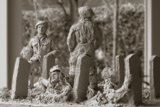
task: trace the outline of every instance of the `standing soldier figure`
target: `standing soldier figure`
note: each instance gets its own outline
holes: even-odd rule
[[[21,52],[22,57],[28,60],[28,62],[32,64],[32,73],[35,72],[39,74],[41,74],[42,70],[42,66],[43,58],[45,55],[55,55],[59,52],[59,48],[57,47],[52,39],[46,35],[46,32],[48,27],[48,23],[45,21],[38,21],[35,26],[35,27],[37,31],[37,35],[31,39],[27,47],[23,48]]]
[[[67,40],[67,44],[69,49],[70,55],[69,64],[70,62],[70,69],[69,74],[71,79],[70,80],[73,85],[74,76],[75,76],[77,60],[80,55],[84,54],[92,58],[94,62],[95,54],[95,50],[101,45],[102,41],[102,33],[101,29],[97,26],[97,24],[93,22],[92,18],[94,15],[94,13],[92,9],[86,6],[82,7],[80,7],[78,11],[80,16],[80,20],[70,28],[70,31]],[[88,88],[90,90],[92,90],[88,92],[91,94],[93,93],[91,92],[95,93],[95,91],[94,91],[97,85],[96,80],[96,71],[95,64],[93,64],[90,70],[89,78],[90,82],[90,84]],[[89,96],[92,97],[92,96],[93,95]]]
[[[29,60],[30,63],[32,63],[36,61],[39,61],[41,64],[44,55],[50,54],[54,54],[53,55],[57,53],[59,50],[57,46],[55,44],[53,40],[46,35],[46,30],[47,32],[48,25],[46,21],[39,21],[37,22],[35,27],[38,33],[35,37],[31,39],[29,43],[29,47],[33,50],[33,54],[31,58]]]

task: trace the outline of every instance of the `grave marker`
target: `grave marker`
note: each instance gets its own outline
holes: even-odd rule
[[[49,77],[49,72],[51,67],[55,65],[55,58],[52,54],[50,55],[45,55],[43,58],[42,72],[42,77],[46,79],[50,78]]]
[[[12,100],[14,98],[23,97],[27,97],[28,93],[28,82],[30,67],[30,63],[29,65],[28,61],[22,58],[18,57],[16,60],[15,67],[14,66],[14,71],[12,83],[12,92],[11,96]]]
[[[152,56],[152,57],[150,61],[150,67],[151,67],[150,71],[151,69],[150,74],[150,85],[151,95],[151,99],[158,98],[160,98],[160,57],[156,56]]]
[[[91,63],[93,62],[91,58],[90,57],[85,55],[81,55],[78,59],[76,69],[74,82],[73,91],[74,100],[78,102],[84,101],[86,98],[88,88],[89,82],[89,74]]]
[[[130,103],[132,103],[136,105],[140,104],[141,102],[142,104],[142,82],[141,65],[140,58],[136,55],[132,54],[128,56],[127,56],[125,60],[125,68],[126,70],[125,75],[128,76],[131,74],[132,78],[131,85],[131,89],[133,93],[133,98],[131,98]]]
[[[116,58],[116,69],[118,80],[117,79],[118,83],[118,84],[119,89],[122,85],[124,81],[125,72],[124,61],[124,57],[123,56],[117,55]]]

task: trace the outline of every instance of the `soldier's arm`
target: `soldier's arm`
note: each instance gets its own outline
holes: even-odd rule
[[[33,39],[31,39],[28,44],[28,47],[31,48],[32,48],[32,43]]]
[[[65,82],[65,87],[63,88],[63,92],[58,96],[67,96],[71,90],[72,89],[71,85],[66,81],[68,80],[64,80]]]
[[[34,55],[34,53],[33,53],[31,58],[30,58],[28,62],[31,63],[32,63],[37,60],[40,59],[41,56],[39,55]],[[33,49],[33,46],[32,45],[35,39],[36,38],[32,38],[29,43],[28,47],[33,51],[31,52],[35,51]]]
[[[70,53],[71,52],[74,50],[74,49],[76,45],[76,39],[74,33],[75,31],[73,29],[73,25],[70,29],[70,31],[68,35],[67,42],[68,48]]]
[[[56,56],[57,55],[59,54],[60,50],[61,49],[57,46],[59,45],[56,45],[54,41],[53,42],[52,38],[50,38],[50,47],[51,51],[44,56],[45,57],[52,55]]]
[[[58,55],[60,51],[60,49],[56,43],[55,45],[55,43],[52,39],[51,43],[51,47],[52,51],[49,53],[53,55]]]
[[[24,59],[25,59],[29,61],[30,59],[33,55],[33,49],[31,43],[32,45],[31,41],[31,39],[29,43],[26,47],[23,47],[20,54]]]

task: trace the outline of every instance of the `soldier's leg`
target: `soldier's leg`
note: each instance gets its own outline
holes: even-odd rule
[[[41,74],[41,64],[38,62],[36,61],[32,64],[30,72],[30,78],[29,76],[30,80],[30,85],[29,83],[31,89],[32,88],[34,87],[34,82],[35,84],[38,80]]]
[[[74,59],[76,58],[70,58],[69,62],[70,66],[69,71],[69,82],[73,88],[75,74],[76,66],[76,61],[78,61]]]

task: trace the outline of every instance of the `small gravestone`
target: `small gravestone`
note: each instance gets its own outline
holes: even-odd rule
[[[86,98],[87,91],[89,83],[89,74],[91,63],[93,62],[91,58],[90,57],[85,55],[81,55],[78,59],[76,69],[74,82],[73,91],[73,96],[75,101],[78,102],[84,101]]]
[[[150,63],[151,70],[150,75],[150,85],[151,95],[151,99],[158,98],[160,98],[160,57],[156,56],[152,56]]]
[[[18,57],[16,60],[15,67],[14,66],[14,71],[12,83],[12,92],[11,96],[12,100],[14,98],[23,97],[27,97],[28,93],[28,81],[30,69],[30,65],[27,60],[26,60],[22,58]]]
[[[125,70],[124,65],[124,57],[119,55],[117,56],[116,57],[116,71],[118,75],[118,87],[120,88],[122,85],[124,81]]]
[[[52,66],[55,65],[55,57],[51,54],[49,55],[45,55],[43,58],[42,72],[42,77],[46,79],[50,78],[49,77],[49,71]]]
[[[142,103],[142,82],[141,65],[140,58],[136,55],[132,54],[128,56],[127,56],[125,60],[125,68],[126,70],[125,75],[128,76],[131,74],[132,78],[132,81],[130,87],[133,93],[133,97],[130,98],[129,103],[131,103],[135,105],[137,105],[141,103]]]

